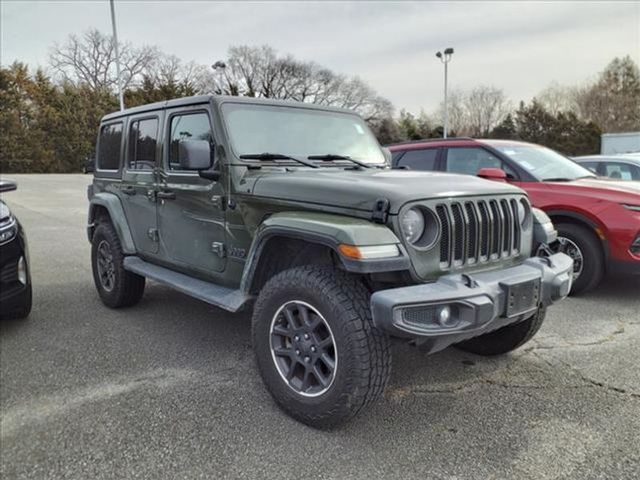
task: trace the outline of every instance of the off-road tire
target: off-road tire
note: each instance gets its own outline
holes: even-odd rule
[[[259,370],[268,390],[280,408],[294,418],[312,427],[324,429],[332,428],[349,420],[380,397],[387,383],[391,369],[391,357],[389,337],[373,326],[370,310],[370,294],[361,281],[343,272],[329,267],[303,266],[281,272],[270,279],[262,289],[255,304],[252,322],[252,342]],[[327,391],[316,397],[306,397],[290,387],[280,375],[271,353],[270,335],[271,323],[280,306],[292,301],[305,302],[314,307],[324,318],[333,333],[338,360],[332,384]]]
[[[465,351],[484,356],[493,356],[507,353],[516,349],[528,342],[537,332],[541,326],[546,315],[546,308],[540,308],[535,314],[527,319],[522,321],[456,344],[455,347]]]
[[[101,222],[96,228],[92,240],[92,250],[91,255],[93,276],[95,285],[100,297],[104,304],[111,308],[118,308],[131,306],[139,302],[144,292],[145,284],[145,277],[136,274],[125,270],[123,264],[124,256],[118,236],[114,228],[110,222]],[[97,261],[98,247],[102,241],[107,241],[113,256],[113,262],[115,277],[115,283],[112,291],[107,291],[103,286],[98,273]]]
[[[571,289],[570,294],[574,295],[587,292],[595,288],[601,281],[605,271],[603,254],[601,245],[593,231],[585,227],[570,223],[560,223],[555,226],[558,232],[558,236],[567,238],[576,244],[581,251],[583,259],[583,269],[580,275],[574,282]]]

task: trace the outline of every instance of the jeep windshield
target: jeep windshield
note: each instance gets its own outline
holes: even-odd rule
[[[595,175],[587,169],[566,157],[550,149],[543,147],[531,145],[507,145],[494,143],[490,143],[491,146],[500,151],[537,179],[541,181],[570,181],[582,178],[595,178]]]
[[[318,165],[353,164],[349,159],[370,165],[385,165],[385,158],[377,141],[362,119],[354,114],[308,108],[240,103],[226,103],[221,106],[231,146],[236,156],[246,158],[264,152],[276,153],[282,156],[318,160]]]

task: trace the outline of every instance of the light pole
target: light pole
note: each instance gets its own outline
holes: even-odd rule
[[[113,38],[115,50],[116,67],[117,75],[117,82],[119,95],[120,111],[124,110],[124,104],[121,77],[119,50],[117,33],[115,17],[115,13],[114,0],[110,0],[111,18],[112,22]]]
[[[448,102],[447,93],[448,71],[448,63],[450,62],[452,54],[454,53],[454,48],[449,47],[444,50],[444,55],[442,52],[438,51],[436,55],[444,65],[444,118],[443,137],[447,139],[448,125]]]

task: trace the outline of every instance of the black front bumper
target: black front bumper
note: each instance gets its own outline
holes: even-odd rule
[[[546,258],[529,258],[520,265],[500,270],[469,274],[457,274],[441,277],[437,282],[379,291],[373,294],[371,300],[372,317],[376,326],[394,336],[414,339],[432,352],[440,350],[450,345],[523,320],[530,317],[539,309],[566,297],[571,289],[573,262],[566,254],[558,253]]]
[[[31,281],[28,260],[28,253],[26,241],[23,229],[18,225],[18,229],[16,235],[9,241],[0,246],[0,316],[4,317],[15,310],[19,310],[31,300]],[[22,274],[18,273],[22,268]]]

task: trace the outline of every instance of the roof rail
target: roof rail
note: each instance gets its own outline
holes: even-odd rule
[[[436,142],[449,141],[461,141],[476,140],[471,137],[448,137],[446,138],[431,138],[415,140],[400,142],[386,145],[389,146],[395,146],[416,144]]]

